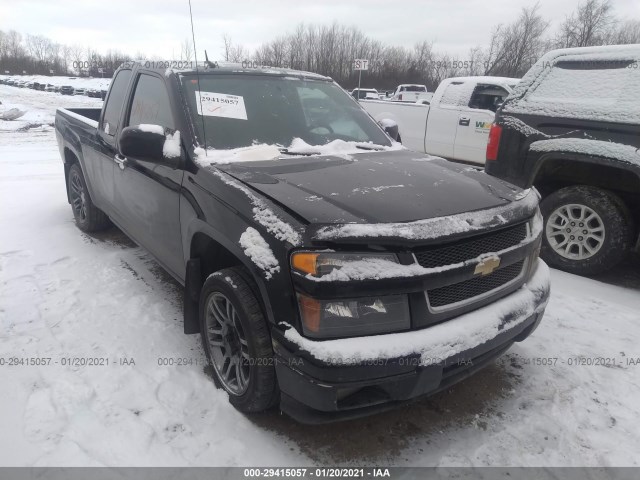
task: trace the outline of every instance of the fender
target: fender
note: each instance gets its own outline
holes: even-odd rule
[[[640,181],[640,168],[626,162],[606,157],[602,157],[593,155],[586,155],[577,153],[557,151],[558,152],[545,152],[537,156],[536,152],[528,151],[527,163],[532,163],[534,167],[531,172],[528,181],[528,185],[534,185],[537,178],[540,172],[549,162],[561,160],[567,160],[589,165],[604,166],[626,171],[632,174]]]
[[[184,302],[184,334],[200,333],[198,314],[199,297],[202,286],[201,264],[199,259],[189,258],[189,250],[194,236],[199,233],[204,234],[222,246],[234,255],[250,274],[253,281],[257,287],[257,293],[270,323],[275,323],[267,286],[263,276],[263,272],[245,255],[239,244],[229,241],[228,237],[200,219],[194,217],[188,224],[183,244],[185,249],[186,267]]]
[[[56,130],[63,140],[60,148],[65,170],[65,179],[71,166],[71,164],[67,161],[66,150],[70,152],[76,157],[84,175],[85,182],[89,191],[90,196],[95,199],[94,191],[91,177],[85,173],[87,172],[84,157],[82,151],[82,146],[80,136],[75,130],[67,117],[62,113],[60,122],[64,121],[64,125],[58,125]],[[67,191],[67,199],[69,200],[68,182],[65,182],[65,187]]]

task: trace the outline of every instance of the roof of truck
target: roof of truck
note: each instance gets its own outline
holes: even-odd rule
[[[446,80],[463,82],[470,81],[493,83],[512,84],[520,82],[519,78],[502,77],[492,76],[467,76],[463,77],[455,77],[446,79]]]
[[[612,45],[588,47],[579,47],[553,50],[545,54],[541,59],[549,59],[564,55],[583,55],[598,54],[599,58],[601,54],[614,56],[619,55],[626,57],[631,57],[636,59],[640,59],[640,44],[630,44],[628,45]]]
[[[234,74],[232,73],[263,75],[270,75],[300,77],[319,80],[332,81],[330,77],[324,76],[316,73],[286,68],[258,65],[251,62],[236,63],[228,62],[212,62],[210,65],[205,62],[198,62],[196,70],[195,66],[195,62],[167,62],[145,61],[137,61],[124,63],[122,67],[129,67],[138,66],[145,69],[158,71],[166,75],[177,74],[188,74],[192,73],[205,74]],[[171,64],[193,64],[193,68],[172,68]]]

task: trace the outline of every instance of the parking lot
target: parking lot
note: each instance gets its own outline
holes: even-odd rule
[[[3,377],[11,379],[11,387],[0,391],[1,421],[5,434],[0,434],[0,462],[4,465],[298,465],[302,464],[479,465],[634,465],[640,444],[640,350],[636,340],[640,331],[640,270],[637,256],[596,280],[552,270],[552,298],[541,326],[525,343],[516,345],[493,365],[450,389],[394,411],[339,424],[311,427],[298,424],[276,411],[250,416],[239,414],[212,383],[198,336],[182,335],[182,290],[146,253],[114,228],[95,236],[79,232],[65,198],[64,175],[53,131],[47,124],[53,100],[44,91],[18,99],[41,124],[0,134],[0,220],[4,228],[0,241],[2,296],[0,351],[3,358],[51,358],[54,364],[27,367],[2,365]],[[73,363],[75,358],[108,358],[108,366]],[[167,359],[189,359],[182,366]],[[8,87],[0,85],[0,93],[5,97]]]

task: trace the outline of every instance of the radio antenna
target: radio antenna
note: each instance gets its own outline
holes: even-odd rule
[[[204,144],[205,156],[207,156],[207,147],[205,126],[204,119],[204,114],[202,105],[200,81],[197,58],[197,51],[194,32],[193,19],[192,13],[191,0],[189,0],[189,6],[191,26],[192,34],[192,38],[194,49],[194,57],[196,65],[196,71],[198,90],[198,96],[200,107],[200,112],[202,127],[202,131]]]

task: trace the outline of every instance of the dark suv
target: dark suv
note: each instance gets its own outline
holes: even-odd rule
[[[578,274],[595,274],[613,267],[625,258],[638,242],[638,226],[640,214],[640,45],[629,45],[558,50],[550,52],[534,65],[499,110],[489,136],[486,167],[488,173],[525,188],[535,186],[542,195],[541,209],[545,220],[542,256],[552,266]]]

